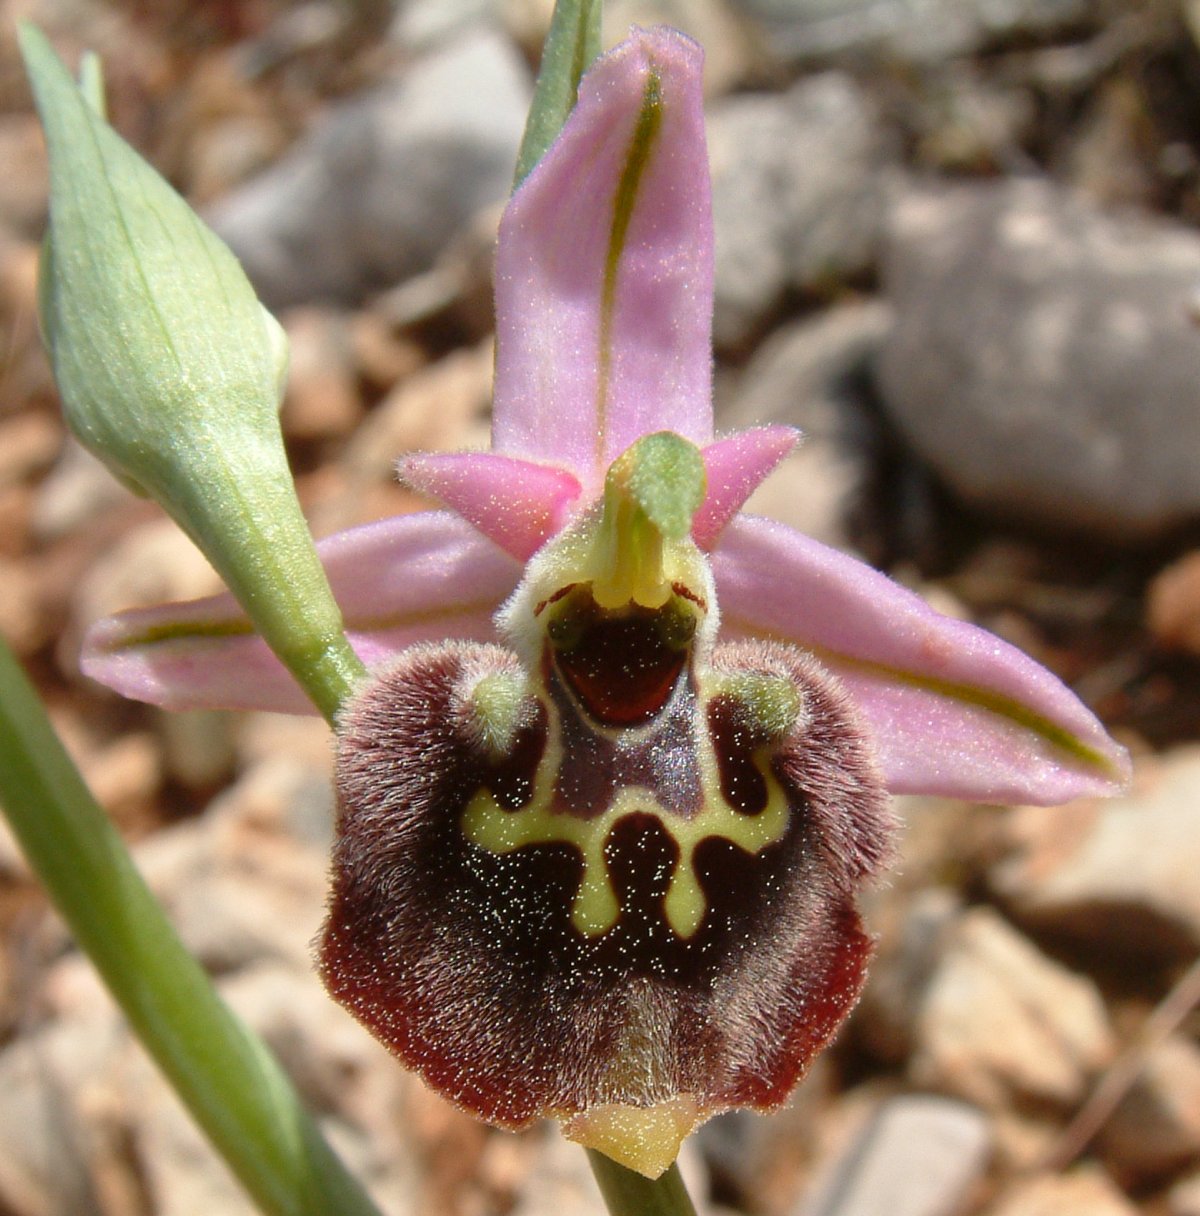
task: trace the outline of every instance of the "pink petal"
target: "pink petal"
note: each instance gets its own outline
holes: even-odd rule
[[[800,433],[792,427],[773,425],[745,430],[716,441],[703,449],[707,483],[705,500],[693,521],[693,537],[702,549],[711,549],[722,531],[758,486],[800,439]]]
[[[635,31],[629,40],[596,62],[582,82],[578,104],[554,145],[514,195],[501,221],[496,267],[497,350],[493,448],[502,453],[564,465],[577,473],[588,499],[598,494],[606,467],[640,435],[665,428],[703,445],[711,438],[712,221],[701,95],[702,54],[698,46],[673,30]]]
[[[334,535],[317,546],[343,613],[351,643],[369,668],[415,642],[453,637],[494,641],[491,615],[520,579],[520,565],[485,540],[466,522],[441,511],[401,516]],[[303,693],[253,630],[231,595],[225,594],[195,601],[124,613],[98,622],[85,637],[82,664],[85,674],[127,696],[174,709],[206,707],[273,710],[293,713],[314,712]]]
[[[579,481],[562,469],[487,452],[412,454],[397,461],[400,479],[414,490],[434,498],[460,515],[511,556],[525,561],[563,524],[572,505],[580,496]]]
[[[843,680],[872,730],[887,783],[894,792],[926,792],[988,801],[1051,804],[1082,796],[1115,792],[1129,780],[1129,758],[1082,703],[1056,678],[1023,653],[980,628],[936,614],[920,598],[864,564],[768,520],[743,517],[729,525],[713,561],[724,628],[738,634],[765,635],[807,647]]]

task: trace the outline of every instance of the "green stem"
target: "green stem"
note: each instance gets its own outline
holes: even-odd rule
[[[557,0],[544,46],[533,98],[517,160],[514,189],[521,183],[556,138],[576,102],[580,79],[601,50],[601,0]]]
[[[331,726],[336,727],[337,713],[367,673],[346,637],[342,615],[308,529],[284,455],[281,434],[272,437],[271,449],[278,454],[277,469],[257,471],[255,476],[238,478],[244,470],[185,459],[177,487],[159,498],[162,505],[212,563],[261,636]]]
[[[92,797],[49,722],[38,697],[7,647],[0,641],[0,798],[21,846],[83,950],[89,955],[137,1034],[200,1125],[261,1209],[270,1216],[378,1216],[378,1210],[330,1149],[267,1048],[230,1012],[195,959],[188,953],[137,871],[121,838]]]
[[[331,727],[336,728],[338,712],[366,673],[366,668],[351,647],[344,633],[338,633],[328,640],[319,652],[299,663],[285,661],[308,695]]]
[[[658,1180],[650,1180],[594,1150],[588,1149],[588,1157],[593,1173],[611,1216],[696,1216],[695,1210],[682,1179],[677,1164],[673,1165]]]

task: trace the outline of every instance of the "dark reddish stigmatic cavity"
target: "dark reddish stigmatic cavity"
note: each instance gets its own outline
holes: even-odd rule
[[[696,619],[694,611],[677,597],[655,610],[634,604],[613,612],[598,608],[587,589],[579,588],[569,598],[548,629],[554,661],[568,687],[593,721],[612,727],[644,724],[663,710],[687,662]]]

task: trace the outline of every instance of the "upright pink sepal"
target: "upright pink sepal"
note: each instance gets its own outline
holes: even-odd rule
[[[730,524],[712,560],[726,631],[773,637],[809,648],[844,681],[873,733],[880,762],[892,791],[937,793],[983,801],[1053,804],[1083,795],[1111,794],[1129,781],[1130,759],[1071,691],[1028,656],[984,630],[933,611],[922,599],[859,561],[766,519],[743,517]]]
[[[524,562],[564,523],[581,490],[578,480],[565,470],[488,452],[416,454],[401,457],[397,464],[400,479],[414,490],[430,496],[455,511],[506,552]]]
[[[800,432],[788,426],[775,425],[754,428],[732,434],[705,447],[702,452],[707,482],[704,502],[694,518],[692,532],[695,541],[703,550],[711,549],[726,526],[757,487],[800,439]]]
[[[487,641],[496,639],[491,615],[517,584],[522,567],[458,517],[442,512],[427,512],[397,517],[337,534],[318,544],[318,551],[344,616],[350,643],[370,669],[413,643],[452,636]],[[312,708],[286,670],[259,639],[231,595],[225,594],[199,600],[122,613],[96,623],[85,637],[81,665],[86,674],[124,695],[172,709],[199,708],[259,709],[293,713],[312,712]]]
[[[598,494],[607,466],[642,434],[670,429],[702,446],[711,439],[712,224],[701,92],[702,51],[675,30],[635,30],[630,39],[595,63],[581,83],[579,101],[555,143],[514,195],[501,221],[496,264],[497,348],[493,448],[506,454],[564,465],[578,473],[587,499]]]

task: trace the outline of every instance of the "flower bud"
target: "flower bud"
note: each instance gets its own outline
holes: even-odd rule
[[[114,132],[81,93],[38,31],[24,27],[21,43],[50,152],[50,226],[38,284],[41,321],[70,428],[124,483],[160,502],[212,561],[272,646],[329,713],[357,670],[298,504],[282,443],[277,409],[286,365],[286,343],[278,324],[266,313],[233,255],[170,186]]]

